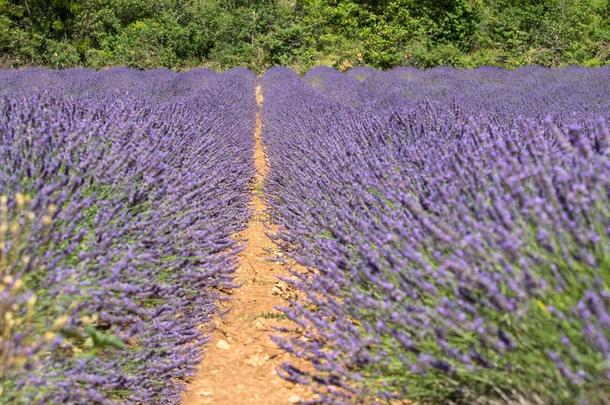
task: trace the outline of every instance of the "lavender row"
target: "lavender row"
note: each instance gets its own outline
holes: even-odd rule
[[[244,69],[219,74],[204,69],[180,74],[167,71],[138,72],[120,68],[101,72],[85,70],[55,71],[43,70],[1,71],[0,128],[0,263],[0,309],[7,334],[0,344],[2,358],[0,399],[4,403],[178,403],[185,383],[195,371],[206,337],[200,329],[216,315],[218,301],[224,299],[222,292],[232,287],[231,275],[236,265],[235,252],[239,247],[230,236],[241,229],[248,216],[248,185],[253,176],[254,74]]]
[[[272,69],[264,76],[264,141],[271,168],[266,188],[273,216],[283,230],[276,236],[290,256],[313,271],[297,275],[295,285],[305,298],[284,311],[303,328],[303,338],[277,338],[286,350],[313,363],[313,372],[285,365],[284,377],[311,386],[323,403],[383,402],[399,398],[435,403],[514,402],[567,403],[607,401],[610,390],[610,154],[609,112],[610,70],[564,69],[525,69],[514,73],[492,69],[472,71],[441,69],[423,72],[405,68],[383,73],[361,69],[344,75],[329,69],[316,69],[301,79],[288,69]],[[408,89],[425,89],[429,93],[408,95]]]
[[[397,109],[424,103],[434,106],[450,105],[453,109],[463,114],[487,120],[492,119],[497,123],[508,124],[514,119],[520,117],[543,119],[550,115],[555,119],[563,121],[577,121],[585,116],[600,116],[608,114],[608,79],[610,75],[610,68],[586,69],[575,67],[553,69],[532,66],[510,71],[500,68],[486,67],[471,70],[464,70],[442,67],[426,70],[404,67],[383,71],[365,68],[356,68],[344,74],[327,67],[320,67],[310,70],[304,77],[306,82],[332,100],[347,106],[375,110],[377,114],[392,113]]]

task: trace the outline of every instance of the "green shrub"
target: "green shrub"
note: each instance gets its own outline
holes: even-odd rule
[[[75,46],[68,42],[49,40],[46,45],[47,62],[43,64],[56,68],[63,68],[80,65],[81,58]]]
[[[382,2],[369,0],[309,0],[295,1],[263,0],[249,1],[193,0],[186,2],[171,0],[58,1],[28,0],[27,5],[15,0],[0,0],[0,61],[15,66],[35,64],[62,67],[81,65],[97,67],[119,64],[140,68],[164,67],[179,68],[197,65],[206,65],[222,69],[235,66],[247,66],[260,72],[272,65],[291,65],[302,71],[318,63],[342,68],[363,64],[384,68],[407,64],[425,67],[448,65],[471,67],[484,64],[515,67],[533,63],[548,66],[571,64],[600,65],[610,62],[610,0],[498,0],[491,2],[468,0],[437,1],[429,0],[390,0]]]

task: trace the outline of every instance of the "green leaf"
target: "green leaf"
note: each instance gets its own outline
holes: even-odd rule
[[[126,349],[127,347],[125,343],[121,339],[115,335],[109,334],[104,333],[98,330],[94,326],[90,325],[85,328],[87,334],[93,339],[94,347],[101,348],[109,348]]]

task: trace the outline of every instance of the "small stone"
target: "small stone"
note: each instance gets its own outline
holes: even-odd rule
[[[274,295],[279,295],[281,296],[285,294],[289,287],[288,286],[285,282],[282,281],[278,281],[274,286],[270,292]]]
[[[299,396],[294,394],[290,396],[288,400],[289,402],[294,404],[298,403],[302,401],[302,398]]]
[[[278,281],[271,290],[270,293],[273,295],[279,296],[285,299],[294,299],[298,298],[298,297],[294,290],[294,287],[283,281]]]
[[[249,365],[255,367],[259,367],[265,364],[269,359],[269,355],[265,354],[266,355],[253,355],[245,362]]]
[[[264,323],[264,322],[259,319],[258,318],[255,322],[255,328],[258,330],[264,330],[266,327]]]
[[[198,391],[198,394],[203,397],[209,397],[213,395],[213,391],[209,390],[202,390]]]
[[[216,346],[218,349],[225,350],[229,350],[230,348],[230,347],[229,343],[224,340],[220,339],[216,344]]]

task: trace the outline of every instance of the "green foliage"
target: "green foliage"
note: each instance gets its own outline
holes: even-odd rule
[[[551,66],[574,64],[597,66],[610,63],[610,0],[258,0],[254,1],[188,0],[81,0],[0,0],[0,64],[13,66],[36,65],[63,67],[80,65],[98,68],[119,64],[143,69],[161,66],[178,69],[201,65],[222,69],[242,65],[260,71],[275,65],[291,65],[301,72],[319,63],[342,69],[364,64],[382,68],[406,65],[425,67],[444,65],[467,67],[494,65],[511,68],[528,64]]]

